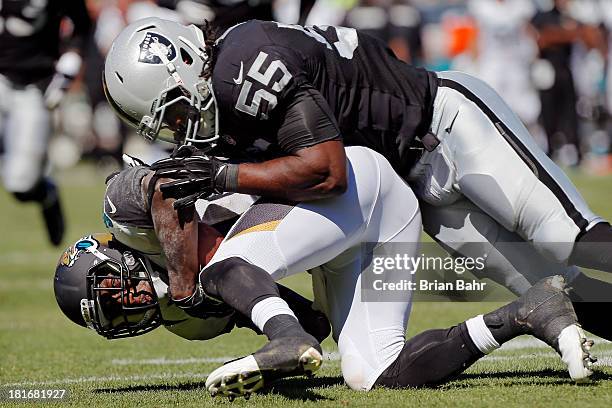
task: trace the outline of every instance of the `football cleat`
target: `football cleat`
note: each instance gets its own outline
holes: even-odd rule
[[[42,212],[50,242],[55,246],[61,244],[64,235],[65,225],[63,213],[57,188],[51,181],[45,181],[46,196],[42,203]]]
[[[226,363],[211,373],[206,380],[206,387],[212,396],[226,396],[232,400],[238,396],[243,396],[248,399],[252,393],[257,391],[272,381],[282,378],[299,375],[313,375],[320,367],[322,363],[322,355],[320,346],[302,338],[288,337],[273,340],[254,354]]]
[[[587,381],[592,372],[591,368],[596,359],[589,353],[593,342],[587,340],[579,324],[571,301],[566,292],[567,288],[565,280],[562,276],[557,275],[541,280],[517,300],[514,318],[516,323],[524,329],[525,333],[530,334],[545,342],[556,350],[560,355],[562,360],[567,366],[571,378],[579,382]]]

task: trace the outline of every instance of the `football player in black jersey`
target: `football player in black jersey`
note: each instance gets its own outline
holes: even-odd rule
[[[431,72],[402,63],[378,40],[346,27],[306,27],[254,20],[232,27],[219,37],[162,20],[146,19],[127,27],[118,37],[106,60],[104,77],[107,95],[116,111],[145,137],[215,149],[227,156],[262,153],[263,162],[230,164],[202,156],[190,158],[190,167],[199,169],[196,179],[177,162],[174,177],[186,178],[164,188],[167,195],[192,198],[215,191],[235,191],[300,201],[330,197],[342,193],[346,187],[345,145],[364,145],[385,155],[398,173],[412,185],[423,206],[425,218],[430,210],[438,219],[466,220],[474,210],[481,213],[488,226],[509,231],[518,239],[530,242],[538,253],[556,262],[612,271],[612,230],[606,221],[594,214],[562,171],[537,146],[521,122],[494,91],[478,79],[456,72]],[[438,234],[441,225],[435,221],[424,226],[431,235],[446,243],[453,241]],[[473,241],[487,234],[485,230],[475,230]],[[452,212],[453,217],[444,217],[444,212]]]
[[[91,22],[83,0],[68,1],[52,0],[14,0],[0,2],[0,136],[3,140],[4,148],[2,171],[3,185],[20,201],[40,202],[51,244],[60,245],[64,231],[64,222],[57,189],[54,183],[44,175],[48,142],[51,135],[51,118],[49,110],[56,107],[67,89],[80,70],[82,49],[90,32]],[[64,17],[69,17],[73,26],[72,33],[66,44],[60,44],[60,24]]]

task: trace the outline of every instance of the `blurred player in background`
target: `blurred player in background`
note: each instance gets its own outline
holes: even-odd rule
[[[478,28],[478,38],[476,48],[476,54],[475,75],[489,84],[499,93],[532,133],[536,129],[541,107],[539,97],[531,82],[530,75],[531,65],[537,55],[537,48],[528,30],[529,22],[535,13],[535,9],[531,0],[469,0],[468,5],[470,13],[476,20]]]
[[[270,20],[274,20],[273,8],[274,0],[177,0],[175,8],[185,22],[199,24],[205,20],[214,21],[216,26],[224,30],[238,23],[251,19]]]
[[[65,92],[80,71],[82,52],[91,28],[91,22],[83,0],[66,1],[52,0],[14,0],[0,2],[0,134],[4,147],[2,162],[2,178],[5,188],[21,202],[33,201],[40,203],[51,243],[57,245],[61,244],[65,226],[57,188],[45,174],[47,148],[52,129],[50,110],[56,108]],[[72,31],[64,46],[60,33],[60,27],[64,17],[68,17],[72,23]]]
[[[88,45],[85,57],[87,64],[84,71],[83,80],[92,114],[90,139],[84,143],[83,152],[85,156],[104,163],[106,158],[112,158],[120,167],[122,163],[122,155],[128,134],[126,127],[115,118],[104,96],[102,85],[102,73],[105,56],[109,50],[114,39],[125,26],[139,19],[149,17],[157,17],[175,21],[181,21],[179,14],[174,10],[159,5],[153,0],[91,0],[86,3],[90,14],[94,20],[94,29]],[[150,149],[144,156],[158,158],[166,153],[156,147]]]
[[[400,60],[414,64],[422,59],[421,26],[421,16],[419,10],[411,5],[409,1],[369,0],[361,0],[357,6],[348,11],[342,25],[355,28],[374,36],[386,42]]]

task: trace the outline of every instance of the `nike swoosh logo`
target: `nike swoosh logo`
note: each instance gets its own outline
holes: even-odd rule
[[[243,79],[243,62],[241,61],[240,65],[240,69],[239,74],[237,78],[233,78],[233,81],[238,85],[242,83]]]
[[[116,213],[117,210],[115,206],[112,202],[109,197],[106,197],[107,201],[110,207],[110,209],[109,213],[112,214]]]

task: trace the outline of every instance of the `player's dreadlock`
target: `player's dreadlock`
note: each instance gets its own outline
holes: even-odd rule
[[[212,74],[212,70],[215,63],[216,57],[216,48],[215,43],[218,37],[218,29],[212,25],[208,20],[205,20],[203,24],[199,27],[204,34],[205,44],[205,51],[209,57],[209,60],[205,63],[200,76],[207,80],[211,78]]]

